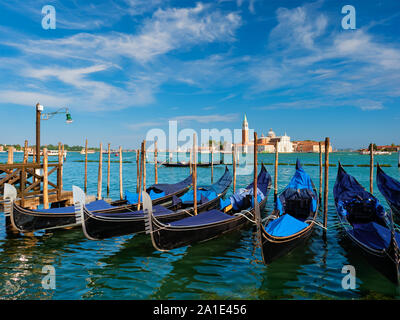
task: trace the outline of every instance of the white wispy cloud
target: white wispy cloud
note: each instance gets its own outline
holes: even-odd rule
[[[8,45],[12,45],[27,53],[36,54],[58,58],[68,57],[78,59],[100,61],[124,57],[133,59],[143,63],[174,50],[183,48],[186,50],[192,46],[219,41],[227,42],[235,40],[235,31],[241,24],[241,17],[235,13],[224,14],[219,11],[210,10],[210,5],[197,4],[194,8],[178,8],[159,9],[155,11],[150,19],[146,19],[138,32],[134,34],[115,32],[103,34],[79,33],[72,36],[51,40],[46,39],[30,40],[23,42],[7,42]]]
[[[188,51],[192,47],[215,42],[231,42],[235,40],[235,33],[242,23],[241,18],[237,13],[221,12],[210,4],[197,3],[194,7],[184,8],[161,8],[160,1],[125,0],[126,5],[134,11],[130,12],[132,16],[157,8],[151,15],[143,20],[134,33],[111,32],[101,33],[92,33],[82,32],[60,38],[35,39],[30,36],[14,33],[13,37],[0,37],[0,43],[18,49],[22,54],[5,67],[10,75],[9,88],[2,88],[2,92],[20,87],[20,91],[25,91],[21,83],[37,88],[39,92],[47,92],[50,97],[57,83],[60,91],[70,90],[70,95],[74,97],[73,101],[86,110],[112,110],[144,105],[153,103],[157,92],[163,83],[170,80],[197,86],[197,80],[192,80],[190,75],[181,72],[171,71],[163,66],[168,64],[157,60],[170,52],[178,50]],[[101,80],[103,75],[122,74],[121,80],[114,76],[110,81]],[[99,7],[92,7],[93,11],[99,11]],[[90,9],[83,7],[82,12]],[[69,12],[75,11],[68,7]]]
[[[363,28],[355,30],[338,32],[337,30],[328,28],[329,17],[318,11],[322,1],[316,2],[291,9],[279,8],[276,12],[278,24],[271,30],[268,41],[268,53],[252,59],[248,69],[250,75],[254,80],[252,87],[253,96],[258,96],[272,92],[286,102],[276,103],[261,108],[300,108],[338,106],[354,106],[364,111],[384,109],[384,103],[399,94],[395,88],[400,86],[400,75],[397,71],[400,67],[400,47],[396,44],[384,42]],[[292,100],[297,96],[300,103]],[[248,99],[252,96],[247,94]]]

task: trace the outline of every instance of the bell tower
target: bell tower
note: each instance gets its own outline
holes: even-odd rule
[[[242,144],[244,145],[248,144],[249,140],[248,125],[246,114],[245,113],[242,127]]]

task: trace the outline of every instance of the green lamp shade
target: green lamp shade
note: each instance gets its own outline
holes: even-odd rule
[[[66,121],[68,124],[73,122],[72,118],[70,114],[71,113],[66,113]]]

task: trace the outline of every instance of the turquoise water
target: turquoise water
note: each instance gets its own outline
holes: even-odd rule
[[[317,228],[307,243],[269,266],[262,265],[260,250],[255,248],[255,234],[252,228],[229,234],[211,241],[162,253],[154,249],[147,235],[131,235],[99,241],[87,240],[80,229],[45,232],[37,232],[34,236],[8,237],[4,230],[4,219],[0,218],[0,297],[4,299],[362,299],[366,298],[390,299],[399,297],[398,288],[375,270],[344,237],[343,233],[334,227],[327,231],[327,242],[323,241],[321,229]],[[85,158],[78,153],[69,153],[64,168],[64,189],[69,191],[74,184],[83,188],[84,163],[74,162]],[[124,163],[123,171],[124,189],[134,191],[136,187],[136,167],[134,154],[124,153],[124,159],[133,163]],[[159,181],[169,183],[180,180],[188,175],[188,168],[170,168],[160,167],[158,171]],[[369,164],[369,157],[351,153],[332,153],[329,161],[336,165],[339,159],[343,164]],[[329,171],[329,202],[328,227],[337,223],[332,192],[338,167],[331,167]],[[341,285],[343,277],[342,267],[350,264],[356,268],[356,289],[344,290]],[[279,163],[295,163],[297,156],[304,163],[318,163],[318,154],[279,154]],[[392,176],[400,180],[400,172],[397,166],[397,154],[381,156],[375,156],[376,161],[393,166],[383,169]],[[44,276],[41,269],[45,265],[52,265],[56,272],[56,288],[45,290],[40,283]],[[347,167],[347,171],[356,177],[363,186],[369,189],[369,167]],[[278,186],[281,191],[289,181],[294,171],[294,165],[280,165],[278,173]],[[111,163],[111,197],[116,200],[119,196],[119,163]],[[97,163],[88,163],[88,194],[97,194]],[[211,169],[198,167],[199,184],[209,184]],[[310,174],[317,188],[319,183],[319,166],[304,166],[305,170]],[[237,176],[237,186],[242,187],[252,182],[252,174]],[[147,163],[147,185],[154,183],[154,165]],[[259,154],[259,162],[274,163],[274,154]],[[103,164],[103,196],[106,195],[107,166]],[[224,166],[215,166],[214,180],[223,174]],[[388,206],[374,184],[374,192],[386,208]],[[273,196],[268,199],[267,211],[271,210]],[[0,162],[5,162],[8,155],[0,153]],[[273,177],[274,167],[268,164],[267,169]],[[19,161],[22,154],[15,154],[14,161]],[[89,159],[96,160],[99,154],[92,154]]]

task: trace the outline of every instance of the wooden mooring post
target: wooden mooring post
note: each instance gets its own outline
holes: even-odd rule
[[[28,142],[29,141],[25,140],[24,145],[24,153],[23,162],[25,165],[28,161]]]
[[[63,148],[61,142],[59,142],[58,145],[58,162],[59,168],[57,172],[57,184],[58,188],[57,189],[57,197],[60,202],[62,197],[63,181],[63,163],[64,157]]]
[[[108,143],[107,156],[108,156],[107,169],[107,198],[109,198],[110,192],[110,169],[111,153],[110,143]]]
[[[196,140],[196,133],[194,133],[193,136],[193,190],[194,208],[194,212],[196,216],[197,214],[197,159]]]
[[[48,157],[47,148],[44,148],[43,151],[43,207],[44,209],[48,209],[49,208],[49,204],[48,185]]]
[[[257,178],[258,174],[257,169],[257,161],[258,163],[257,155],[258,151],[257,140],[257,134],[258,133],[254,132],[254,172],[253,191],[253,197],[254,201],[253,203],[255,209],[257,198]]]
[[[144,140],[143,143],[143,191],[146,191],[146,140]]]
[[[213,184],[213,150],[211,145],[211,184]]]
[[[319,142],[319,203],[323,202],[322,201],[322,197],[323,183],[323,169],[322,152],[322,142]]]
[[[232,158],[233,164],[233,193],[235,193],[236,189],[236,145],[234,145],[233,148],[233,160]]]
[[[328,201],[329,183],[329,154],[330,140],[328,136],[326,139],[325,137],[325,167],[324,188],[324,212],[323,210],[324,216],[324,227],[327,228],[328,205]],[[326,229],[324,229],[324,236],[326,236]]]
[[[371,143],[369,147],[370,151],[370,193],[373,194],[373,183],[374,165],[374,152],[373,143]]]
[[[13,164],[13,160],[14,156],[13,158],[14,152],[14,148],[11,146],[9,146],[8,149],[8,157],[7,164]]]
[[[102,143],[100,143],[99,161],[98,174],[98,178],[97,195],[97,199],[100,200],[102,199],[102,151],[103,153]]]
[[[155,173],[155,184],[158,184],[158,171],[157,150],[157,139],[154,144],[154,156],[155,170],[154,175]]]
[[[193,164],[192,159],[192,149],[189,149],[189,166],[190,174],[194,173],[193,172],[192,167]]]
[[[123,200],[123,171],[122,152],[122,148],[120,145],[119,150],[119,179],[120,195],[120,199]]]
[[[136,186],[136,193],[139,193],[140,189],[140,150],[138,150],[140,149],[136,150],[136,163],[137,169]]]
[[[85,167],[84,184],[84,192],[87,193],[87,169],[88,153],[88,141],[86,138],[85,145]]]
[[[140,205],[142,189],[143,177],[143,167],[144,167],[143,163],[144,157],[143,158],[144,152],[144,140],[141,144],[140,161],[140,165],[139,180],[139,184],[138,201],[138,210],[140,210],[141,205]]]
[[[277,200],[278,186],[278,160],[279,156],[278,149],[278,143],[276,140],[275,145],[275,152],[274,177],[274,202],[278,201]]]

